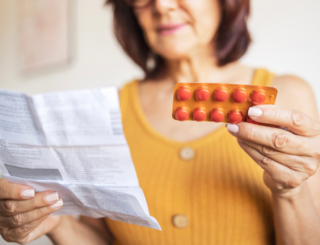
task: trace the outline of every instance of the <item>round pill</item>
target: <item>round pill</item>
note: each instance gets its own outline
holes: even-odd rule
[[[180,121],[184,121],[188,119],[189,117],[189,113],[187,109],[185,108],[178,108],[175,112],[175,118]]]
[[[203,121],[205,120],[207,116],[205,111],[201,108],[196,108],[193,112],[193,119],[197,121]]]
[[[185,87],[180,87],[177,92],[177,98],[181,101],[186,101],[190,99],[191,97],[191,92],[189,88],[190,87],[183,86]]]
[[[202,87],[198,89],[197,90],[195,95],[197,100],[200,101],[205,101],[209,99],[210,95],[210,94],[209,90],[205,87]]]
[[[236,124],[241,122],[242,120],[242,113],[241,115],[240,111],[236,110],[229,113],[229,122],[233,124]]]
[[[218,109],[214,109],[211,113],[211,120],[218,123],[218,122],[222,122],[224,119],[224,115],[223,111]]]
[[[266,100],[266,96],[264,91],[262,90],[257,90],[259,91],[254,91],[252,95],[251,96],[252,102],[255,104],[261,104]]]
[[[228,98],[228,91],[226,89],[222,88],[218,88],[214,93],[214,98],[216,101],[223,102],[227,100]]]
[[[245,89],[241,88],[237,89],[233,92],[233,100],[237,103],[242,103],[246,101],[247,99],[247,94]]]

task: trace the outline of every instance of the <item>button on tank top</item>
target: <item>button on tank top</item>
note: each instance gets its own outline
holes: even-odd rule
[[[141,187],[145,194],[149,209],[151,215],[157,219],[163,231],[155,230],[118,221],[113,221],[107,218],[106,222],[115,239],[115,245],[217,245],[259,245],[274,244],[274,230],[271,203],[271,194],[268,188],[263,184],[263,170],[240,148],[235,138],[228,133],[224,126],[202,138],[188,142],[178,142],[167,138],[158,133],[147,120],[139,103],[138,92],[138,81],[134,81],[125,85],[121,91],[120,102],[123,120],[123,128],[131,153]],[[275,76],[262,68],[255,71],[252,83],[254,85],[270,86]]]

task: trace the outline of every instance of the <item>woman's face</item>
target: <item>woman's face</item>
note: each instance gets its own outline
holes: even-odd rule
[[[220,22],[220,14],[218,0],[155,0],[153,4],[143,9],[136,9],[135,13],[139,23],[144,33],[146,40],[153,52],[161,56],[166,59],[174,60],[182,58],[189,57],[194,52],[205,49],[212,45],[212,41]]]

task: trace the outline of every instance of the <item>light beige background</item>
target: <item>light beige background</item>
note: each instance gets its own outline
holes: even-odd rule
[[[55,67],[40,72],[29,74],[20,72],[18,42],[18,5],[20,0],[0,0],[0,88],[18,90],[30,94],[68,89],[86,88],[113,85],[120,86],[131,79],[142,76],[141,71],[122,53],[113,36],[111,25],[111,11],[103,6],[103,0],[74,0],[74,8],[72,20],[74,24],[73,33],[74,39],[71,43],[73,58],[67,66]],[[279,74],[292,74],[300,76],[309,82],[315,91],[318,102],[318,108],[320,108],[320,11],[320,0],[306,0],[302,1],[296,0],[252,0],[252,15],[250,19],[250,27],[254,42],[248,54],[242,59],[244,63],[258,67],[265,67]],[[36,245],[46,245],[50,244],[46,238],[42,238],[30,244]],[[0,239],[0,245],[7,244]]]

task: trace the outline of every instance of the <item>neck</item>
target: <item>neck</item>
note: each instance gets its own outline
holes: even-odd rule
[[[166,60],[166,75],[169,79],[175,83],[188,82],[206,83],[211,81],[208,79],[212,78],[213,74],[217,74],[221,69],[217,64],[217,60],[214,56],[214,51],[206,49],[199,49],[193,52],[186,57],[184,57],[178,60]]]
[[[227,84],[231,83],[246,84],[251,84],[254,73],[254,69],[241,65],[237,62],[233,62],[229,64],[222,67],[218,66],[217,61],[212,50],[205,49],[201,50],[197,50],[197,52],[190,52],[189,55],[180,59],[172,60],[165,60],[165,66],[163,71],[158,73],[158,75],[153,79],[160,80],[168,85],[168,89],[172,89],[173,86],[177,83],[223,83]]]

